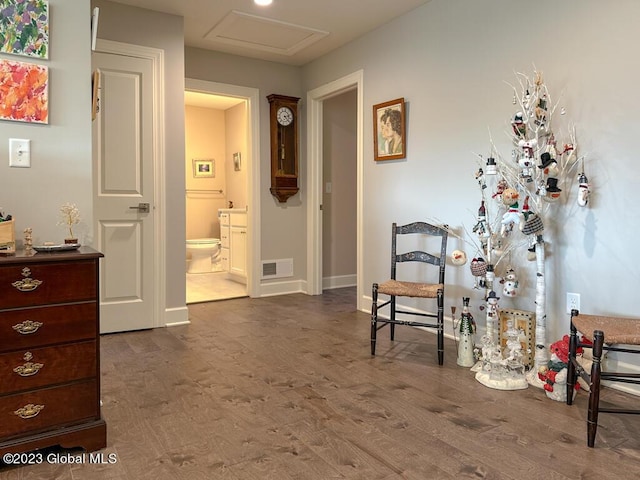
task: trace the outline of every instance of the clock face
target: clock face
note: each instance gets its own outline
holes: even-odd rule
[[[284,126],[287,126],[291,124],[293,120],[293,114],[290,108],[282,106],[277,110],[277,115],[276,115],[278,123]]]

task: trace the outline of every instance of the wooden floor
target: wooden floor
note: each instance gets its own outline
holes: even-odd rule
[[[382,330],[376,358],[369,354],[369,315],[355,311],[355,289],[332,290],[315,297],[300,294],[260,299],[246,298],[189,306],[192,325],[102,336],[103,412],[108,428],[108,453],[118,459],[113,465],[46,465],[0,468],[1,479],[133,479],[228,479],[232,480],[345,479],[449,479],[472,478],[503,479],[627,479],[640,477],[640,416],[602,415],[595,449],[586,448],[586,394],[579,394],[574,407],[549,400],[539,388],[504,393],[480,385],[468,369],[457,367],[454,343],[447,341],[444,367],[437,367],[434,335],[408,327],[398,327],[394,344]],[[605,388],[602,400],[638,404],[640,399]]]

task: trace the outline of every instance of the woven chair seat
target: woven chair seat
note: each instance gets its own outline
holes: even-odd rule
[[[388,295],[427,298],[436,298],[438,290],[444,289],[444,285],[402,281],[393,280],[389,280],[379,285],[378,292]]]
[[[571,318],[576,328],[589,340],[593,342],[593,332],[600,329],[604,334],[604,343],[609,344],[617,344],[640,345],[640,320],[636,319],[580,314]]]

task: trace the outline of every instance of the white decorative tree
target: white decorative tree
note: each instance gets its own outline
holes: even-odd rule
[[[481,360],[474,368],[477,372],[476,377],[480,382],[492,388],[507,389],[526,388],[528,383],[542,388],[542,381],[538,378],[537,371],[548,363],[546,298],[545,245],[543,234],[551,229],[559,207],[568,197],[567,189],[571,188],[578,162],[575,128],[568,125],[567,141],[558,146],[551,120],[558,110],[558,103],[554,104],[540,72],[534,71],[533,78],[517,72],[517,85],[512,85],[514,113],[508,134],[513,146],[509,158],[503,157],[490,137],[490,154],[485,160],[482,156],[476,176],[482,195],[482,199],[473,233],[467,232],[467,238],[474,238],[477,255],[471,266],[472,273],[486,290],[487,310],[486,333],[482,340]],[[516,276],[510,264],[515,253],[525,249],[529,260],[535,260],[535,353],[532,367],[526,375],[518,352],[514,348],[502,353],[496,329],[498,319],[493,276],[501,276],[509,282],[509,288],[504,290],[505,297],[515,296]],[[589,191],[588,181],[583,170],[578,177],[578,205],[587,205]],[[560,115],[566,114],[561,108]]]

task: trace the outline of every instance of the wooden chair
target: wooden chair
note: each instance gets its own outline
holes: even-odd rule
[[[640,374],[605,371],[602,367],[602,360],[603,352],[609,351],[640,354],[640,348],[629,348],[615,347],[611,345],[640,345],[640,319],[621,318],[580,314],[578,310],[572,310],[571,315],[569,357],[567,376],[567,404],[571,406],[573,399],[574,387],[579,374],[590,386],[587,421],[587,441],[588,447],[594,447],[598,418],[598,413],[627,414],[640,414],[640,409],[606,408],[600,406],[599,401],[602,380],[640,385]],[[593,347],[593,362],[589,373],[577,361],[577,347]],[[585,342],[578,338],[578,331],[592,344]]]
[[[391,260],[391,279],[380,284],[374,283],[372,287],[371,334],[371,355],[375,355],[377,331],[387,325],[390,325],[390,339],[394,341],[396,325],[405,325],[435,328],[437,332],[438,363],[442,366],[444,357],[444,288],[446,253],[448,233],[446,227],[435,226],[424,222],[415,222],[401,226],[393,222],[392,229]],[[404,262],[419,262],[438,267],[436,283],[428,283],[398,280],[398,264]],[[398,235],[412,235],[419,237],[424,235],[441,237],[439,256],[418,250],[401,253],[397,253]],[[437,299],[437,310],[436,314],[415,312],[397,309],[397,297],[411,297]],[[398,318],[397,314],[435,318],[435,322],[414,321]],[[378,314],[380,309],[389,305],[389,318],[379,318]],[[388,295],[389,299],[378,306],[378,294]]]

